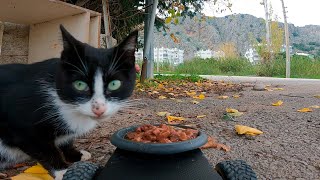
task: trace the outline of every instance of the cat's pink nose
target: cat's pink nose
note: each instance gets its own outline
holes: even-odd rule
[[[92,112],[98,117],[99,117],[104,114],[106,110],[106,106],[105,103],[97,101],[94,101],[92,105]]]

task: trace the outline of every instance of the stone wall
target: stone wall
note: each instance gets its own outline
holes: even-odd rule
[[[28,59],[28,44],[29,38],[28,40],[29,32],[29,27],[28,25],[24,25],[9,23],[4,23],[4,29],[3,33],[1,50],[0,57],[0,64],[15,63],[27,63]]]

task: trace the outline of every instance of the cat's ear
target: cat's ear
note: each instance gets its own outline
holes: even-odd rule
[[[73,49],[75,44],[76,43],[78,42],[64,27],[63,25],[60,25],[61,35],[62,33],[63,46],[65,50],[70,49],[70,48]]]
[[[123,52],[128,56],[129,55],[134,56],[136,48],[137,48],[138,31],[139,30],[136,30],[132,32],[118,45],[119,50]]]

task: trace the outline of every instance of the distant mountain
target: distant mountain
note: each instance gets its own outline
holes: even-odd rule
[[[180,19],[180,23],[177,25],[173,24],[169,25],[170,30],[166,32],[162,31],[160,32],[155,29],[155,39],[154,37],[155,47],[163,47],[185,49],[185,59],[191,59],[196,51],[200,49],[210,49],[217,50],[222,43],[234,43],[239,53],[244,54],[246,50],[250,45],[250,36],[260,40],[265,36],[265,23],[264,19],[255,17],[255,16],[244,14],[238,14],[222,17],[208,18],[204,21],[200,22],[190,18]],[[304,52],[320,56],[320,26],[314,25],[310,25],[302,27],[297,27],[292,24],[289,24],[290,39],[290,43],[293,47],[294,52]],[[174,43],[170,36],[171,32],[181,41],[178,44]],[[279,23],[280,28],[284,26],[283,23]]]

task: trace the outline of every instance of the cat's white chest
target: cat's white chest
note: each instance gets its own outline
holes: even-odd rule
[[[91,119],[86,116],[76,114],[69,111],[70,112],[66,111],[68,112],[61,113],[63,119],[67,126],[66,128],[73,133],[71,134],[60,136],[55,139],[55,143],[57,146],[62,145],[76,138],[77,137],[84,135],[89,132],[96,127],[97,123],[97,121]]]

